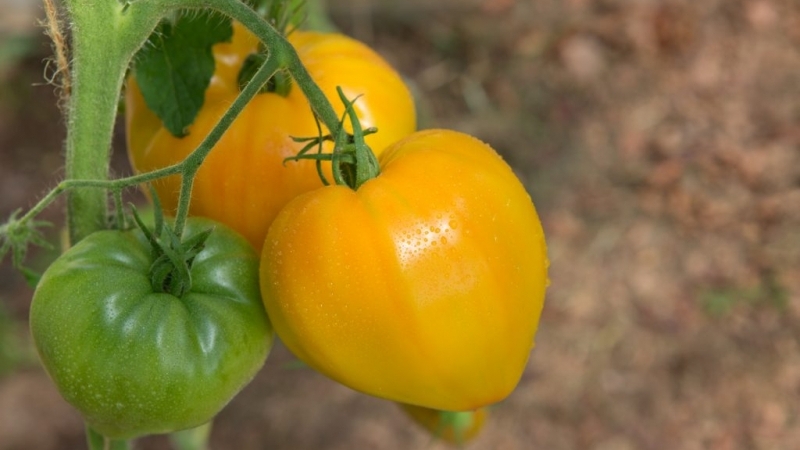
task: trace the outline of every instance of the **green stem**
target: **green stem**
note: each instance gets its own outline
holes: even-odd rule
[[[250,100],[259,92],[261,88],[279,68],[276,58],[271,53],[267,59],[231,105],[219,121],[204,139],[198,148],[181,163],[183,167],[181,187],[175,225],[175,233],[180,238],[188,213],[192,187],[195,176],[205,158]]]
[[[238,95],[228,110],[211,130],[196,149],[180,163],[149,172],[124,178],[119,178],[112,180],[105,179],[83,180],[68,179],[61,182],[49,192],[26,213],[19,219],[19,223],[23,225],[34,218],[52,203],[63,193],[81,190],[100,192],[107,190],[117,192],[125,188],[148,182],[172,175],[182,174],[181,192],[176,221],[176,233],[183,229],[188,211],[192,182],[197,171],[205,159],[228,128],[247,104],[258,92],[261,87],[277,69],[275,58],[268,58],[254,76],[249,84]]]
[[[146,173],[128,177],[110,180],[106,179],[68,179],[61,182],[24,215],[18,221],[21,226],[32,220],[63,193],[81,190],[100,192],[107,190],[117,191],[127,187],[145,183],[168,176],[178,174],[182,174],[182,185],[178,211],[176,219],[176,233],[180,232],[184,226],[188,210],[192,182],[197,171],[205,158],[227,129],[246,105],[258,92],[261,87],[277,69],[276,59],[270,57],[256,73],[246,87],[242,90],[228,110],[195,150],[180,163]]]
[[[117,105],[125,73],[131,59],[164,15],[177,8],[212,8],[228,15],[242,23],[262,40],[270,51],[270,58],[258,75],[268,77],[278,68],[285,67],[309,100],[312,109],[333,135],[339,135],[340,123],[333,107],[302,64],[295,50],[281,34],[247,5],[236,0],[141,0],[124,5],[117,1],[66,0],[72,23],[74,61],[73,66],[72,95],[69,106],[66,159],[67,180],[107,181],[111,138]],[[247,89],[242,91],[234,104],[196,152],[181,164],[148,174],[141,181],[182,172],[182,184],[176,230],[179,234],[184,223],[194,175],[205,157],[246,103],[264,83],[254,77]],[[83,189],[89,185],[76,184],[68,199],[68,220],[71,242],[76,242],[90,233],[105,228],[107,212],[106,191],[95,189]],[[48,194],[41,203],[48,202],[67,188],[68,184]],[[40,212],[40,208],[34,208],[26,216]]]
[[[177,174],[181,172],[183,165],[180,163],[155,171],[129,177],[110,180],[88,180],[68,179],[61,182],[41,199],[24,215],[18,220],[19,224],[23,225],[32,220],[40,213],[56,200],[61,194],[81,189],[95,191],[116,190],[144,183],[167,176]]]
[[[350,119],[353,130],[353,150],[355,158],[355,179],[348,184],[352,189],[356,190],[365,182],[378,176],[380,172],[380,167],[375,155],[364,140],[364,132],[361,126],[353,105],[355,99],[351,100],[346,97],[341,87],[336,87],[341,101],[345,104],[347,114]]]
[[[178,450],[208,450],[208,442],[211,430],[211,422],[210,422],[198,427],[173,433],[170,436],[170,440],[173,446]]]
[[[115,219],[115,224],[117,228],[121,229],[125,229],[125,218],[122,197],[122,189],[112,189],[113,198],[114,202],[114,211],[116,212]]]
[[[87,442],[89,450],[129,450],[130,448],[128,441],[124,440],[113,440],[106,437],[97,432],[87,425],[86,430]]]
[[[157,9],[144,3],[135,2],[124,11],[120,1],[66,0],[71,21],[72,43],[72,91],[68,107],[66,150],[66,178],[71,179],[107,179],[112,135],[121,88],[128,65],[135,52],[145,41],[161,17]],[[77,189],[70,193],[67,206],[70,240],[74,243],[95,231],[106,228],[107,198],[105,192],[91,189]]]

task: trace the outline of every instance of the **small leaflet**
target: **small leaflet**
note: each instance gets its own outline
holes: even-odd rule
[[[165,127],[176,137],[184,137],[187,133],[187,129],[194,121],[203,104],[205,92],[216,68],[211,46],[220,42],[230,42],[233,33],[231,19],[218,13],[210,12],[186,11],[180,13],[173,21],[165,20],[159,25],[136,56],[134,74],[148,108],[158,115]]]

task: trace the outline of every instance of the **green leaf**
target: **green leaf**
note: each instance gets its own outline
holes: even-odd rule
[[[174,21],[164,21],[159,25],[136,57],[134,73],[147,106],[158,115],[167,129],[178,138],[187,135],[187,127],[193,123],[203,104],[205,92],[213,75],[215,66],[212,48],[215,43],[231,41],[232,33],[231,19],[220,14],[206,11],[200,12],[181,12]]]

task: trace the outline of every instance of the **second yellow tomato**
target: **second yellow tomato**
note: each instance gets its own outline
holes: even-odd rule
[[[313,161],[283,163],[285,158],[295,155],[302,147],[291,138],[316,136],[318,132],[309,104],[298,86],[293,86],[286,97],[273,93],[258,94],[248,105],[209,154],[195,179],[189,215],[207,217],[226,224],[243,235],[259,252],[270,224],[284,205],[299,194],[322,186]],[[343,35],[296,31],[288,38],[312,77],[330,100],[339,115],[344,109],[335,88],[340,85],[349,99],[358,98],[355,108],[363,127],[377,127],[379,132],[366,137],[367,143],[377,155],[387,146],[414,131],[416,126],[415,106],[410,92],[394,69],[369,47]],[[195,149],[238,95],[237,76],[245,58],[257,50],[258,40],[240,24],[235,23],[232,42],[215,45],[213,49],[216,63],[215,74],[205,95],[205,104],[184,138],[173,137],[146,105],[133,77],[128,80],[126,95],[126,125],[129,157],[136,172],[143,173],[178,163]],[[157,180],[154,185],[166,214],[174,214],[177,207],[180,184],[179,175]]]

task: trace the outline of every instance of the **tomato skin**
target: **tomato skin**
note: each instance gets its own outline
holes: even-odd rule
[[[266,308],[281,339],[300,359],[319,371],[352,388],[381,398],[446,411],[467,411],[502,400],[515,388],[525,367],[543,306],[548,266],[543,230],[529,196],[508,165],[488,146],[474,138],[454,131],[430,130],[415,133],[386,149],[379,157],[382,173],[355,191],[343,186],[325,187],[300,196],[287,205],[270,228],[261,257],[261,289]]]
[[[476,437],[484,426],[489,413],[487,408],[480,408],[474,411],[456,412],[449,412],[436,410],[413,405],[398,403],[400,407],[412,420],[425,429],[436,439],[441,439],[451,444],[462,445]]]
[[[186,230],[187,236],[214,226],[213,231],[191,266],[192,289],[180,298],[153,290],[148,276],[153,259],[150,246],[140,232],[102,231],[90,235],[60,256],[46,271],[35,291],[30,313],[31,333],[44,366],[66,400],[82,413],[86,421],[97,431],[111,438],[129,438],[147,434],[164,433],[197,426],[210,420],[261,368],[272,344],[273,333],[258,292],[258,258],[244,239],[222,226],[203,219],[189,219]]]
[[[318,131],[307,100],[298,86],[293,85],[287,98],[270,92],[261,94],[251,101],[208,156],[195,178],[190,211],[191,215],[208,217],[226,224],[246,237],[256,249],[260,250],[269,225],[283,206],[297,195],[322,186],[313,161],[283,163],[284,159],[294,155],[303,147],[290,138],[316,136]],[[312,77],[329,99],[340,116],[344,110],[335,88],[340,85],[349,99],[361,95],[354,106],[364,128],[376,126],[380,132],[366,137],[366,142],[377,152],[414,131],[416,126],[415,106],[411,95],[401,78],[380,56],[365,45],[343,35],[296,31],[288,38]],[[206,93],[204,105],[186,137],[176,138],[163,128],[159,120],[146,106],[134,79],[129,78],[126,93],[126,118],[129,159],[137,172],[146,172],[178,163],[196,148],[239,93],[237,81],[238,72],[244,59],[257,49],[257,39],[239,24],[235,23],[232,43],[216,45],[213,50],[216,62],[215,74]],[[175,214],[181,181],[177,175],[153,183],[166,213]]]

